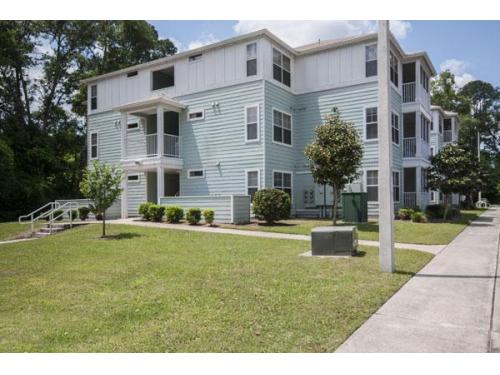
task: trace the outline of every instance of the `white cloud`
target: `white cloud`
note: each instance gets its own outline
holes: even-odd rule
[[[188,51],[189,50],[201,47],[207,45],[215,43],[219,41],[219,39],[217,39],[213,33],[203,33],[200,38],[196,40],[190,41],[187,47]]]
[[[360,21],[238,21],[233,28],[237,34],[243,34],[265,28],[268,29],[291,46],[298,46],[313,43],[319,39],[324,40],[334,39],[357,35],[376,31],[376,21]],[[411,24],[406,21],[390,21],[391,30],[398,39],[402,39],[406,37],[411,28]]]
[[[458,88],[462,87],[469,82],[476,80],[474,76],[466,71],[468,67],[468,63],[467,62],[455,59],[449,59],[440,64],[440,71],[444,71],[448,70],[455,75],[455,83]]]

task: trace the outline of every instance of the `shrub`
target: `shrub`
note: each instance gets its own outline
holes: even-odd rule
[[[214,220],[215,212],[214,210],[209,208],[210,209],[206,209],[203,211],[203,215],[205,222],[211,226],[212,226]]]
[[[186,220],[192,225],[198,224],[201,219],[201,210],[198,208],[189,208],[186,214]]]
[[[412,222],[419,223],[426,222],[426,218],[424,214],[422,212],[418,211],[412,213],[411,218]]]
[[[432,204],[427,206],[425,212],[426,216],[430,219],[442,219],[444,215],[444,210],[445,208],[443,204]]]
[[[68,211],[68,218],[71,218],[71,216],[73,220],[78,218],[78,210],[75,209],[75,210]]]
[[[410,220],[412,215],[415,211],[413,209],[409,208],[401,208],[398,213],[401,220]]]
[[[102,221],[103,219],[103,215],[99,213],[95,214],[95,219],[98,221]]]
[[[154,204],[150,204],[148,208],[148,216],[150,221],[161,222],[165,213],[165,207],[161,205]]]
[[[139,207],[138,212],[142,217],[145,220],[150,220],[149,211],[149,207],[155,204],[152,202],[143,202],[145,203],[141,203]]]
[[[260,220],[265,220],[267,224],[272,224],[273,222],[285,219],[289,217],[291,204],[289,195],[281,190],[270,188],[257,191],[254,197],[253,204],[253,210],[256,217]]]
[[[53,218],[54,216],[55,220],[60,221],[63,219],[63,210],[55,210],[53,213]]]
[[[166,209],[166,218],[167,222],[172,223],[179,223],[182,219],[184,215],[184,212],[182,208],[178,206],[168,206]]]
[[[88,217],[90,212],[90,208],[85,206],[81,207],[79,207],[78,210],[80,220],[85,221]]]

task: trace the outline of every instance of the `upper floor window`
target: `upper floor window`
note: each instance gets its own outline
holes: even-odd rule
[[[258,125],[259,109],[258,105],[252,105],[254,106],[249,106],[245,108],[245,114],[246,132],[246,136],[245,141],[257,141],[259,138],[259,127]]]
[[[289,172],[275,172],[277,171],[273,172],[273,188],[278,189],[283,191],[289,195],[292,196],[292,174]]]
[[[247,76],[252,76],[257,75],[257,43],[253,43],[246,45],[246,52],[247,56],[246,65],[246,72]]]
[[[396,114],[392,113],[391,115],[392,135],[392,142],[399,145],[400,143],[400,135],[399,116]]]
[[[421,137],[424,141],[429,142],[430,122],[422,113],[421,115]]]
[[[97,108],[97,85],[92,85],[91,88],[91,110],[96,110]]]
[[[397,87],[398,87],[399,78],[398,69],[399,64],[398,60],[391,51],[390,56],[390,79],[393,84]]]
[[[378,200],[378,170],[369,170],[368,169],[366,178],[367,196],[367,200],[373,202],[377,202]]]
[[[174,86],[175,80],[175,75],[174,66],[170,66],[170,67],[152,72],[152,90],[156,90]]]
[[[288,145],[292,145],[292,132],[291,115],[275,110],[273,110],[273,141],[279,143]]]
[[[273,48],[273,78],[278,81],[290,87],[291,85],[291,65],[290,58],[282,53],[277,49]]]
[[[199,54],[189,56],[188,61],[191,62],[200,61],[202,59],[202,55],[201,53]]]
[[[138,75],[138,71],[132,71],[127,73],[127,78],[133,77]]]
[[[425,91],[428,92],[429,90],[429,77],[425,71],[421,66],[420,68],[420,82]]]
[[[365,47],[365,69],[366,77],[375,76],[377,75],[377,45],[371,45]]]
[[[202,120],[204,119],[204,111],[202,110],[192,110],[188,112],[188,119],[189,121]]]
[[[139,123],[137,122],[133,122],[135,123],[128,123],[127,126],[127,130],[130,131],[139,129]]]
[[[90,134],[90,158],[93,159],[97,159],[98,157],[98,133],[96,132],[94,132]]]
[[[374,108],[366,108],[365,119],[365,127],[366,125],[365,134],[365,138],[368,140],[373,139],[377,139],[378,137],[378,126],[377,111],[377,107],[372,107]]]
[[[246,174],[247,181],[246,179],[247,185],[247,194],[251,196],[251,198],[252,202],[255,194],[259,189],[259,172],[260,171],[256,170],[254,171],[247,171]]]
[[[205,171],[204,169],[200,169],[198,170],[188,170],[188,179],[204,178],[205,176]]]
[[[393,182],[393,196],[394,202],[399,202],[400,200],[400,172],[398,171],[394,171],[392,172]]]

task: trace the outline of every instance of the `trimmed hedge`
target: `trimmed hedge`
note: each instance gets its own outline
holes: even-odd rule
[[[80,220],[84,221],[89,218],[88,217],[90,212],[90,208],[85,206],[81,206],[83,207],[79,207],[78,210]]]
[[[68,218],[69,218],[73,217],[71,218],[74,220],[78,218],[78,210],[74,209],[76,210],[72,210],[67,212]],[[72,213],[72,216],[71,215]]]
[[[214,209],[208,208],[203,211],[203,215],[205,222],[211,226],[212,226],[214,220],[215,214],[215,213]]]
[[[161,222],[165,213],[165,207],[161,205],[154,204],[150,204],[148,208],[148,216],[150,221],[159,222]]]
[[[189,208],[186,214],[186,220],[190,223],[188,224],[194,225],[199,223],[201,219],[201,209],[197,208]]]
[[[178,206],[168,206],[166,209],[166,218],[167,222],[172,223],[178,223],[182,220],[184,216],[184,212],[182,208]]]
[[[425,216],[422,212],[418,211],[412,213],[411,218],[412,222],[417,223],[422,223],[427,221]]]
[[[143,202],[145,203],[141,203],[139,207],[138,212],[142,217],[145,220],[150,220],[149,209],[151,206],[155,204],[156,203],[150,202]]]
[[[434,220],[437,219],[442,219],[444,218],[445,206],[444,204],[433,204],[427,206],[425,212],[427,217]],[[457,217],[460,216],[460,211],[457,207],[453,206],[449,206],[448,209],[447,215],[447,219],[452,219]]]
[[[253,202],[253,210],[256,217],[260,220],[265,220],[269,225],[276,221],[287,219],[290,214],[291,203],[290,196],[286,193],[280,190],[271,188],[266,188],[256,192]]]

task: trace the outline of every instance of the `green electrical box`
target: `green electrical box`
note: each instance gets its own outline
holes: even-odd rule
[[[343,222],[364,223],[368,221],[368,209],[367,192],[351,192],[349,193],[342,193],[342,206]]]

